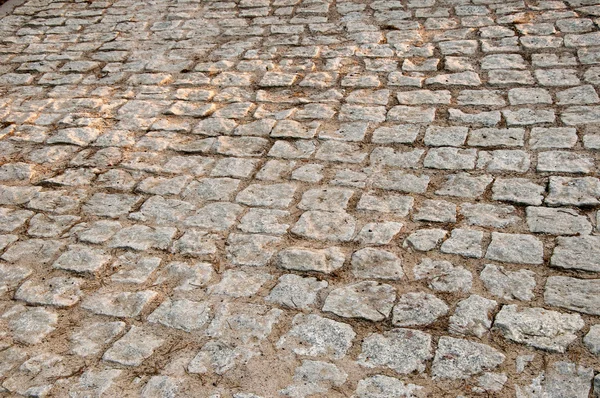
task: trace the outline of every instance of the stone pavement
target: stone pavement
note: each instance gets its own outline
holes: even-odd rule
[[[353,397],[358,398],[439,397],[583,398],[600,396],[600,183],[598,172],[600,136],[600,0],[251,0],[229,1],[169,0],[21,0],[0,22],[0,396],[69,397]]]

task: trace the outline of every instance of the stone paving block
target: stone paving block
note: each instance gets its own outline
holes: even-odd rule
[[[357,2],[270,0],[149,2],[111,1],[64,2],[7,0],[0,23],[0,391],[11,396],[193,396],[246,398],[331,396],[380,397],[472,396],[583,397],[600,395],[600,380],[591,369],[598,359],[598,247],[600,186],[596,168],[600,139],[600,7],[595,0],[500,2],[496,1],[368,0]]]

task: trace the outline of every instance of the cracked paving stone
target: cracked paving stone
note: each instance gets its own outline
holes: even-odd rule
[[[490,264],[486,264],[480,274],[480,278],[488,291],[494,296],[503,298],[506,300],[515,300],[529,301],[534,298],[534,290],[536,286],[535,272],[529,270],[521,269],[517,271],[509,271],[501,266]]]
[[[380,283],[372,281],[366,281],[337,288],[331,291],[327,297],[323,307],[323,311],[332,313],[345,318],[359,318],[374,321],[379,321],[383,320],[389,316],[396,298],[396,293],[394,288],[390,285]]]
[[[125,330],[126,325],[124,322],[117,321],[113,322],[96,322],[88,324],[74,330],[69,338],[71,345],[71,350],[78,355],[84,357],[95,355],[101,352],[105,346],[111,342]]]

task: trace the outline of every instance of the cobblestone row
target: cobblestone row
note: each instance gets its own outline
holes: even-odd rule
[[[208,397],[212,398],[325,397],[468,397],[579,398],[600,397],[600,95],[600,0],[73,0],[25,0],[0,19],[0,395],[45,397]]]

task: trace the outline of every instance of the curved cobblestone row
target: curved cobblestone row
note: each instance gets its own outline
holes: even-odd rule
[[[454,397],[581,398],[600,397],[600,177],[597,170],[600,145],[600,0],[87,0],[25,0],[15,5],[0,21],[0,395],[44,397],[208,397],[212,398],[327,397],[339,398]]]

